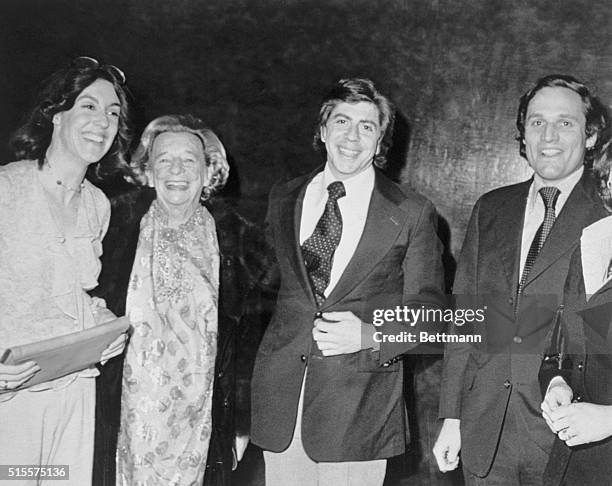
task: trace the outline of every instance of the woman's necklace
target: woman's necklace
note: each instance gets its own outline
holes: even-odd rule
[[[65,241],[66,236],[74,233],[77,223],[81,194],[84,184],[83,182],[77,187],[72,187],[64,183],[62,179],[56,177],[52,167],[47,159],[44,160],[49,172],[48,183],[45,192],[47,198],[48,206],[57,229],[61,237],[61,239]],[[68,192],[60,193],[51,189],[54,187],[63,187],[66,191],[70,191],[72,194]],[[55,180],[55,186],[51,183]]]
[[[77,187],[76,188],[68,185],[60,179],[56,179],[56,184],[63,187],[68,191],[72,191],[76,193],[80,193],[84,186],[84,183],[82,183]]]
[[[56,178],[55,181],[56,185],[62,187],[68,191],[71,191],[77,193],[75,194],[80,194],[80,193],[84,186],[84,182],[81,182],[78,187],[71,186],[67,184],[61,179],[60,178]],[[53,169],[47,158],[45,158],[45,163],[49,168],[51,172],[52,177],[56,177],[53,173]]]

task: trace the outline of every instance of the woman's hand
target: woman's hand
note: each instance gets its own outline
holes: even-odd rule
[[[559,408],[551,412],[550,417],[553,425],[560,439],[564,440],[568,446],[574,446],[602,440],[612,435],[612,405],[601,405],[590,403],[574,403]]]
[[[124,350],[127,339],[127,333],[121,333],[103,352],[100,361],[100,365],[105,365],[108,360],[112,358],[121,354]]]
[[[573,397],[573,392],[571,388],[562,377],[556,376],[551,381],[549,385],[545,396],[541,406],[543,416],[551,431],[556,434],[557,430],[551,418],[551,414],[560,407],[568,406],[571,402]]]
[[[101,324],[112,321],[116,318],[115,314],[106,307],[106,303],[104,299],[97,297],[91,297],[91,305],[92,311],[96,324]]]
[[[12,365],[0,364],[0,391],[13,390],[29,380],[41,369],[34,361],[29,361],[18,365]]]

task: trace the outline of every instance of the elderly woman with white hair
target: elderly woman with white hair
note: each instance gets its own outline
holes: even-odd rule
[[[223,153],[219,157],[205,151],[211,133],[198,118],[187,115],[171,115],[157,118],[146,127],[132,161],[134,168],[156,192],[156,198],[140,222],[140,230],[127,291],[126,306],[133,328],[125,359],[121,403],[121,419],[117,453],[117,485],[183,485],[200,484],[204,475],[211,428],[212,395],[216,349],[219,278],[219,253],[214,220],[200,201],[207,198],[225,183],[229,169]]]

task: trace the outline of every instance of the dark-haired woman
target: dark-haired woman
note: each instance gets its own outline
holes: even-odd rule
[[[56,72],[47,80],[29,120],[15,135],[12,142],[17,156],[22,159],[0,168],[0,347],[5,348],[38,341],[89,328],[114,317],[99,300],[92,300],[86,292],[95,287],[100,269],[101,242],[109,222],[110,206],[103,193],[84,178],[90,165],[98,164],[97,173],[125,164],[123,156],[129,143],[127,124],[127,106],[124,75],[117,67],[100,64],[92,58],[77,58],[67,67]],[[0,364],[0,457],[2,464],[69,465],[69,479],[63,483],[73,485],[89,484],[91,480],[95,397],[95,368],[83,370],[58,379],[16,391],[40,370],[35,362],[16,366]],[[122,352],[126,337],[121,335],[100,357],[102,362]]]

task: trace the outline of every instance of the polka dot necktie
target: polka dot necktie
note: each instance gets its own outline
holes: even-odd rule
[[[305,240],[301,247],[306,269],[312,285],[317,304],[321,305],[325,299],[324,293],[329,283],[334,254],[342,236],[342,217],[337,200],[346,195],[343,182],[337,181],[332,183],[327,187],[328,199],[323,214],[317,223],[311,236]]]
[[[556,218],[555,211],[555,207],[560,191],[558,188],[550,186],[540,188],[539,193],[543,200],[545,207],[545,214],[543,222],[538,229],[529,249],[517,291],[517,298],[515,301],[515,313],[518,308],[519,297],[523,292],[528,276],[544,243],[552,228]]]

